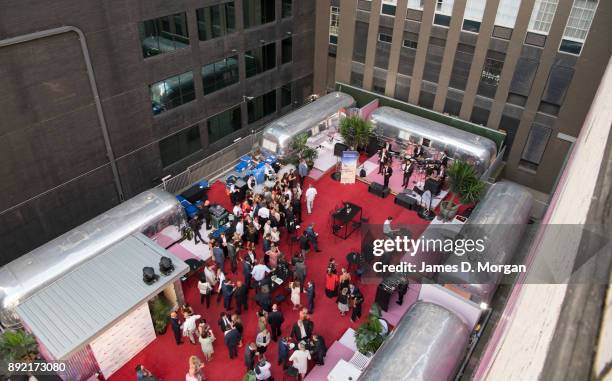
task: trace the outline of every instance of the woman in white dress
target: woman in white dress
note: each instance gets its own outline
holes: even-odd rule
[[[300,283],[296,281],[295,281],[290,284],[291,292],[291,301],[293,304],[293,310],[298,310],[301,305]]]
[[[199,343],[200,341],[202,351],[205,357],[205,361],[210,361],[214,352],[213,343],[215,341],[215,337],[211,330],[205,330],[199,338]]]
[[[298,346],[298,350],[294,351],[294,353],[290,356],[289,361],[292,361],[292,366],[297,369],[301,379],[303,380],[306,374],[308,366],[308,362],[311,358],[310,352],[306,350],[305,345],[300,342]]]

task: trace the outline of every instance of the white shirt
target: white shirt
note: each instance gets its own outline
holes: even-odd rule
[[[198,284],[198,288],[200,292],[200,294],[207,295],[205,294],[209,294],[212,289],[212,287],[210,283],[208,282],[203,282],[199,281]]]
[[[317,191],[314,187],[310,187],[306,192],[306,196],[307,200],[311,201],[314,200],[315,196],[317,195]]]
[[[254,267],[251,273],[253,277],[256,281],[260,281],[264,279],[267,273],[271,271],[265,264],[259,264],[255,266]]]
[[[258,211],[258,216],[262,218],[267,219],[269,218],[270,212],[268,208],[264,206],[265,207],[261,207]]]
[[[388,234],[392,232],[391,221],[388,219],[386,219],[383,224],[383,233]]]
[[[201,318],[201,315],[193,315],[187,318],[186,318],[183,324],[183,332],[185,333],[191,331],[195,331],[196,329],[196,321]]]
[[[270,371],[271,367],[270,361],[269,363],[267,360],[263,366],[257,365],[255,365],[259,368],[260,372],[258,375],[256,371],[255,373],[257,381],[258,380],[266,380],[272,376]]]
[[[242,222],[240,221],[238,221],[235,227],[235,232],[236,232],[241,236],[245,235],[244,234],[244,226]]]
[[[216,274],[213,270],[208,267],[205,267],[204,271],[205,275],[207,281],[211,286],[216,284],[217,281]]]
[[[218,277],[219,281],[218,286],[218,292],[220,292],[222,288],[225,279],[226,279],[225,275],[222,271],[220,272]]]
[[[235,205],[233,209],[233,213],[236,217],[240,217],[242,213],[241,207],[239,205]]]

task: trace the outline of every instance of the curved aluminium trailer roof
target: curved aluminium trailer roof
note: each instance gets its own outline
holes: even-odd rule
[[[445,381],[453,378],[465,354],[469,339],[470,331],[459,317],[445,308],[433,303],[418,301],[409,309],[374,357],[359,379],[361,381],[378,381],[382,380],[397,381]]]
[[[469,261],[473,269],[477,268],[475,262],[479,261],[499,265],[509,264],[514,256],[517,247],[526,228],[533,202],[533,196],[525,187],[509,181],[502,181],[492,185],[484,197],[472,213],[466,224],[462,228],[460,235],[470,239],[484,239],[484,251],[478,255],[457,256],[451,253],[445,262],[446,265],[455,265],[460,267],[462,261]],[[453,283],[475,296],[481,301],[489,302],[492,297],[503,274],[499,272],[491,272],[479,271],[467,272],[461,271],[440,273],[437,280],[441,283]]]
[[[155,188],[144,192],[134,197],[30,252],[0,268],[0,321],[5,327],[17,325],[18,319],[14,310],[17,305],[38,290],[48,285],[71,270],[102,252],[109,247],[135,232],[141,232],[151,224],[164,220],[175,222],[177,216],[182,216],[182,207],[173,195],[163,190]]]
[[[483,173],[491,164],[497,155],[497,146],[493,141],[487,138],[400,110],[385,106],[377,109],[371,115],[371,119],[375,124],[380,133],[387,138],[415,142],[420,142],[422,138],[430,141],[429,146],[442,151],[447,150],[449,157],[474,163],[479,173]]]
[[[283,155],[288,148],[291,140],[300,134],[307,131],[316,126],[322,121],[328,118],[343,108],[348,108],[355,105],[355,101],[352,96],[341,92],[332,92],[272,122],[264,128],[261,147],[278,155]],[[268,145],[272,143],[273,146]]]

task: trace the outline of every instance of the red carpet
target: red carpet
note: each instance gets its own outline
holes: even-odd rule
[[[333,256],[340,267],[346,267],[346,254],[360,247],[360,233],[355,231],[346,241],[331,235],[329,218],[331,211],[343,201],[349,201],[364,207],[363,216],[369,218],[369,223],[381,224],[387,216],[393,216],[393,224],[425,224],[414,212],[394,205],[392,196],[382,199],[367,192],[367,185],[359,182],[349,185],[343,185],[334,181],[327,174],[314,183],[318,191],[313,213],[309,216],[304,205],[304,218],[303,229],[310,222],[315,222],[315,229],[319,234],[319,246],[322,251],[318,253],[311,251],[306,260],[308,278],[314,280],[316,288],[315,310],[311,317],[314,322],[314,332],[324,336],[328,346],[341,337],[344,332],[349,326],[356,329],[364,319],[374,299],[376,285],[357,283],[365,298],[362,320],[356,323],[351,323],[350,314],[341,318],[335,301],[326,297],[324,291],[324,277],[328,259]],[[196,355],[203,359],[199,344],[192,345],[187,342],[179,347],[175,344],[172,332],[168,330],[165,335],[159,337],[111,377],[110,381],[122,381],[135,380],[135,366],[140,363],[152,371],[154,375],[166,381],[183,381],[188,368],[188,356]],[[198,281],[193,277],[182,285],[187,301],[193,306],[196,313],[202,315],[213,328],[216,338],[214,359],[205,365],[204,372],[208,380],[241,381],[246,371],[243,363],[244,347],[239,348],[239,358],[230,361],[227,349],[223,342],[223,335],[216,323],[222,308],[222,300],[218,305],[214,296],[211,301],[211,308],[207,309],[199,304],[199,296],[196,285]],[[258,308],[253,300],[254,293],[251,289],[248,312],[243,312],[242,317],[245,329],[243,341],[245,345],[254,340],[256,335],[256,312]],[[230,206],[229,200],[225,193],[224,183],[216,182],[208,193],[211,201],[220,203],[226,207]],[[282,333],[288,335],[292,326],[297,319],[297,311],[291,311],[291,305],[288,299],[280,306],[286,317]],[[276,365],[277,355],[277,345],[273,341],[268,348],[266,356],[273,365],[273,375],[276,380],[282,380],[282,368]],[[289,247],[285,235],[282,239],[281,250],[290,259]],[[229,278],[233,280],[243,280],[240,269],[237,275],[229,273]],[[260,244],[257,253],[259,259],[263,254]],[[293,253],[300,249],[294,244]],[[226,270],[230,269],[226,260]],[[305,293],[302,302],[306,303]]]

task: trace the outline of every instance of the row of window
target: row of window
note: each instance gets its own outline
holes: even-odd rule
[[[169,52],[188,47],[190,42],[187,21],[187,14],[184,12],[139,22],[139,32],[143,54],[145,58]],[[205,41],[236,32],[236,18],[235,1],[224,3],[197,9],[196,14],[198,34],[198,40]],[[242,0],[244,28],[246,29],[276,21],[275,6],[275,0]],[[281,18],[292,17],[292,0],[282,0]]]
[[[160,155],[163,167],[167,167],[203,149],[200,132],[200,125],[197,124],[164,139],[159,142]],[[206,123],[209,145],[221,139],[234,133],[242,128],[241,106],[236,106],[209,118]],[[250,124],[276,112],[276,90],[273,90],[251,100],[247,103],[248,124]],[[281,109],[292,104],[292,84],[290,83],[281,87],[280,92]]]
[[[192,72],[188,72],[171,77],[150,85],[150,93],[153,114],[156,115],[191,101],[195,100],[195,90]],[[204,95],[209,95],[219,90],[239,82],[239,62],[238,55],[234,55],[206,65],[201,68],[201,75]],[[247,78],[259,74],[276,67],[276,44],[274,42],[245,52],[245,73]],[[285,64],[292,60],[292,37],[281,40],[281,63]]]
[[[581,51],[596,11],[598,0],[574,0],[569,18],[566,24],[559,50],[562,52],[579,55]],[[535,0],[534,6],[528,26],[529,32],[545,36],[549,33],[557,8],[559,0]],[[479,33],[487,0],[467,0],[463,17],[462,30],[468,32]],[[504,28],[514,28],[521,2],[520,0],[500,0],[496,14],[495,25]],[[436,0],[433,23],[438,26],[449,27],[454,4],[454,0]],[[397,0],[383,0],[380,11],[381,15],[396,16]],[[423,10],[423,1],[411,0],[408,4],[408,10]],[[330,23],[330,43],[332,43],[332,23],[337,17],[332,16]],[[333,39],[337,41],[337,27]],[[510,39],[510,31],[506,38]]]
[[[535,171],[538,167],[544,155],[548,143],[552,134],[552,128],[544,124],[534,122],[531,128],[520,158],[520,167]],[[503,157],[505,161],[509,153],[517,130],[520,123],[519,119],[511,118],[504,115],[500,121],[499,128],[507,132],[506,145],[506,156]],[[405,101],[408,96],[410,88],[410,78],[400,75],[397,78],[394,95],[397,100]],[[420,93],[418,104],[423,107],[433,109],[433,105],[435,97],[435,87],[428,87],[426,90],[424,85]],[[470,119],[474,123],[486,125],[491,110],[474,105]],[[459,115],[462,104],[461,98],[448,96],[445,103],[444,112],[453,115]],[[374,78],[372,90],[380,94],[384,95],[385,91],[385,85],[382,71],[375,69],[374,74]],[[351,74],[351,84],[359,87],[363,87],[363,75],[354,71]],[[383,79],[382,83],[379,79]]]

